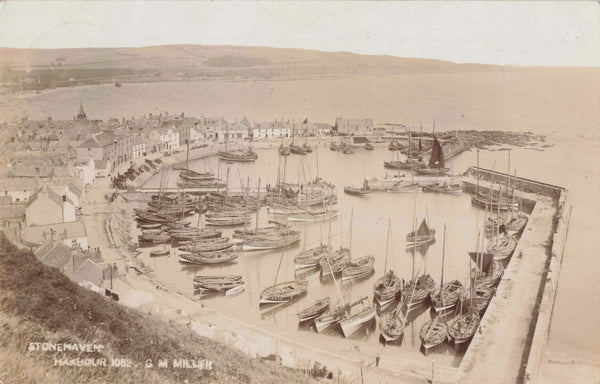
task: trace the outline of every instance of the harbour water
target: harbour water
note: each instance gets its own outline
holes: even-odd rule
[[[393,155],[384,145],[371,152],[362,149],[351,155],[330,151],[327,145],[321,144],[319,151],[319,176],[335,184],[338,191],[338,204],[332,207],[341,211],[340,216],[328,222],[314,223],[291,223],[292,227],[303,233],[303,241],[283,251],[283,260],[277,282],[288,281],[298,276],[308,279],[308,294],[286,307],[259,307],[259,299],[262,289],[274,283],[276,270],[282,255],[282,250],[268,251],[240,252],[237,265],[209,267],[183,266],[174,258],[147,259],[148,265],[155,269],[158,276],[173,284],[186,293],[192,293],[192,279],[195,274],[242,274],[246,282],[246,293],[236,297],[209,298],[201,302],[206,306],[212,307],[241,320],[248,321],[269,329],[276,329],[282,332],[316,332],[306,328],[298,329],[297,313],[317,299],[328,296],[334,303],[340,300],[332,278],[321,278],[318,268],[302,270],[296,275],[293,257],[304,249],[328,242],[335,248],[341,245],[350,246],[353,259],[370,254],[375,257],[375,273],[360,281],[340,283],[346,300],[353,301],[365,295],[372,299],[374,281],[383,275],[384,269],[388,219],[391,219],[391,235],[388,256],[388,266],[404,279],[410,280],[413,269],[413,254],[406,250],[405,235],[413,229],[413,216],[415,201],[417,226],[423,218],[428,218],[429,226],[436,229],[436,242],[427,248],[416,251],[414,255],[414,273],[429,273],[439,284],[441,275],[443,227],[447,226],[444,281],[457,279],[468,287],[469,258],[467,253],[475,248],[478,227],[483,221],[483,211],[472,206],[469,195],[441,195],[425,193],[395,193],[379,192],[367,197],[359,197],[343,194],[343,186],[361,182],[365,175],[386,175],[382,163]],[[226,176],[228,167],[231,188],[236,188],[250,176],[252,186],[256,187],[259,176],[262,183],[275,184],[278,166],[283,173],[284,160],[280,160],[276,149],[258,151],[259,159],[253,164],[226,164],[213,158],[193,162],[190,167],[199,171],[209,167],[216,173]],[[287,163],[285,180],[295,182],[316,177],[316,151],[306,156],[289,155]],[[408,327],[402,343],[398,348],[414,352],[419,350],[420,344],[418,333],[421,327],[431,317],[428,309],[419,314]],[[374,321],[352,337],[363,343],[379,343],[379,332]],[[259,213],[259,226],[266,226],[269,219],[283,219],[270,215],[264,207]],[[333,327],[321,337],[337,338],[342,336],[339,327]],[[449,345],[435,350],[449,358],[455,356]],[[176,171],[170,173],[170,186],[175,187]],[[158,186],[161,178],[155,177],[146,186]],[[353,219],[351,236],[349,232],[351,215]],[[232,230],[225,230],[224,236],[230,236]]]

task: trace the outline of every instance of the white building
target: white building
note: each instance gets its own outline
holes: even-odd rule
[[[23,202],[27,201],[30,197],[36,191],[38,184],[37,180],[34,178],[9,178],[5,179],[0,179],[0,194],[11,197],[11,203]]]
[[[95,161],[90,157],[86,162],[82,162],[75,165],[75,167],[79,170],[80,176],[81,182],[82,180],[83,185],[90,185],[95,181],[96,173]]]
[[[26,221],[27,226],[37,225],[36,226],[51,224],[72,222],[76,220],[75,207],[74,203],[68,198],[66,194],[60,195],[46,186],[43,186],[29,198],[25,209]]]
[[[132,155],[134,159],[137,158],[144,156],[144,155],[146,151],[146,146],[144,141],[142,137],[141,136],[137,136],[133,138],[132,143]]]
[[[280,122],[274,121],[276,122],[267,122],[255,123],[252,128],[253,139],[270,138],[286,138],[291,136],[292,126],[288,123]]]
[[[152,141],[158,139],[160,142],[160,150],[163,151],[178,149],[180,145],[179,140],[179,132],[175,128],[171,127],[162,127],[160,128],[154,129],[150,132],[149,137]]]

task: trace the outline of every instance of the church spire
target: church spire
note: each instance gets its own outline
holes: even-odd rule
[[[83,105],[81,100],[80,102],[80,106],[79,111],[77,115],[77,119],[81,120],[86,119],[87,119],[86,113],[84,111]]]

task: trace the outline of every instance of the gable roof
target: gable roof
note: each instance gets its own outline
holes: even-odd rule
[[[100,287],[104,281],[104,268],[97,263],[91,260],[92,259],[87,259],[75,273],[75,279],[78,281],[88,281]]]
[[[63,201],[63,200],[62,196],[58,194],[48,187],[49,186],[44,185],[35,192],[28,200],[26,207],[28,207],[34,203],[38,198],[40,194],[46,194],[50,200],[54,202],[58,205],[62,207]]]
[[[69,190],[78,197],[81,197],[82,193],[82,190],[72,182],[69,182],[68,185]]]
[[[9,191],[19,191],[36,190],[38,185],[37,180],[30,178],[5,178],[0,180],[0,190]]]
[[[64,272],[70,268],[72,260],[72,250],[62,242],[50,238],[44,241],[33,252],[34,254],[39,261],[49,266],[55,267]]]
[[[78,148],[103,148],[110,145],[114,142],[114,133],[107,131],[103,131],[94,135],[88,139],[83,142]]]

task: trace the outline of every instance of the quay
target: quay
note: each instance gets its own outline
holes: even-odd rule
[[[570,207],[567,196],[569,191],[560,187],[523,178],[510,176],[510,184],[521,191],[524,199],[532,203],[529,220],[503,276],[498,288],[462,361],[454,382],[467,383],[512,383],[535,382],[541,361],[541,355],[548,335],[549,325],[565,238],[567,233],[570,214]],[[471,167],[465,174],[479,177],[481,187],[487,187],[488,181],[494,178],[494,183],[508,184],[509,175],[479,168]],[[476,181],[467,183],[472,187]]]

